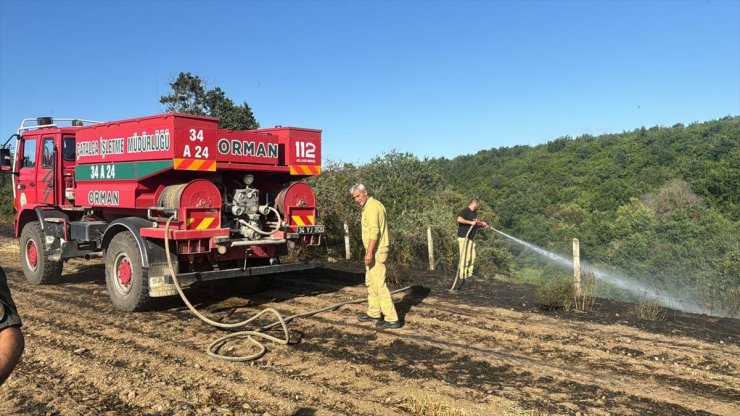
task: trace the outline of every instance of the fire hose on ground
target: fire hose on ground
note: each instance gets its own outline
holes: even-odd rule
[[[476,225],[471,224],[466,234],[460,261],[459,261],[454,281],[449,291],[454,292],[461,274],[465,272],[461,269],[467,265],[468,257],[468,247],[470,240],[469,236],[471,232],[476,226]],[[472,250],[470,255],[472,258]]]
[[[172,275],[176,289],[181,298],[191,312],[204,322],[216,327],[229,330],[245,327],[265,314],[271,314],[275,316],[277,321],[253,330],[246,330],[234,332],[228,335],[221,337],[214,341],[206,348],[206,352],[209,357],[233,362],[244,362],[258,359],[266,353],[266,346],[256,338],[272,341],[282,345],[287,345],[290,340],[290,335],[286,324],[297,318],[312,316],[323,312],[337,309],[342,306],[351,304],[364,303],[366,299],[354,299],[318,309],[285,317],[277,310],[273,308],[266,308],[247,319],[236,323],[223,323],[212,320],[202,314],[193,306],[184,293],[178,279],[171,258],[169,247],[169,230],[170,224],[175,215],[169,217],[165,225],[165,251],[169,270]],[[241,356],[226,356],[217,352],[228,340],[245,338],[259,350],[252,354]],[[262,332],[278,326],[281,326],[284,338],[279,338]],[[390,292],[394,294],[409,290],[415,286],[411,285]]]

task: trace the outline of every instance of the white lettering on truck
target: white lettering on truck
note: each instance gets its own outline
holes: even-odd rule
[[[99,153],[99,145],[98,141],[81,141],[77,143],[77,159],[88,156],[97,156]]]
[[[120,200],[119,195],[119,191],[102,191],[92,190],[88,192],[87,200],[89,205],[97,205],[118,206]]]
[[[100,146],[100,153],[103,160],[105,157],[107,155],[124,154],[124,138],[119,138],[103,139],[101,136],[99,140]]]
[[[161,130],[155,130],[154,134],[148,134],[144,130],[140,136],[136,131],[132,136],[125,138],[115,138],[105,139],[101,136],[98,140],[86,141],[79,141],[77,144],[77,159],[90,156],[99,156],[103,159],[108,155],[119,155],[127,153],[157,152],[162,151],[166,151],[170,149],[170,132],[168,128]]]
[[[127,138],[127,152],[131,153],[152,152],[165,151],[170,149],[170,133],[169,129],[165,129],[161,130],[155,130],[154,135],[149,135],[144,130],[140,136],[135,132],[132,136]]]
[[[257,143],[253,141],[241,141],[239,140],[222,138],[218,140],[217,144],[218,152],[225,155],[229,154],[239,156],[250,156],[274,158],[278,157],[279,149],[278,144],[272,143]]]

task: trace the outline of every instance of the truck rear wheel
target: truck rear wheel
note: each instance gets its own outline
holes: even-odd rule
[[[111,301],[116,309],[129,312],[143,309],[149,299],[148,281],[143,278],[142,261],[139,247],[133,235],[127,231],[116,234],[112,239],[105,254],[106,285]]]
[[[28,282],[35,285],[49,284],[60,279],[63,267],[63,260],[52,261],[45,253],[45,239],[43,231],[39,222],[35,221],[26,224],[21,232],[20,243],[20,255],[21,265],[25,276]]]

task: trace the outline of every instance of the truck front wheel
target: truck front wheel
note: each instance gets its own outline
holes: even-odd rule
[[[59,260],[55,261],[49,259],[45,252],[45,239],[43,231],[39,222],[35,221],[26,224],[23,228],[20,238],[20,255],[21,265],[25,276],[28,282],[35,285],[47,284],[56,281],[61,277],[63,266],[63,261]]]
[[[116,309],[129,312],[143,309],[149,299],[148,281],[143,277],[141,254],[137,243],[133,235],[128,230],[117,234],[113,237],[106,252],[105,258],[106,280],[107,289],[111,300]]]

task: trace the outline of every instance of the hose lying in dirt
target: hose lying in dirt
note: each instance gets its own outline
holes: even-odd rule
[[[174,219],[174,215],[167,219],[165,226],[165,249],[168,266],[172,275],[175,286],[180,296],[190,311],[203,321],[213,326],[224,329],[232,329],[244,327],[261,316],[270,313],[276,317],[277,321],[254,330],[247,330],[235,332],[215,340],[207,347],[206,352],[209,357],[234,362],[241,362],[255,360],[266,354],[266,346],[254,337],[272,341],[282,345],[288,345],[290,338],[287,323],[295,319],[315,315],[326,311],[333,310],[345,305],[365,302],[365,299],[355,299],[339,303],[319,309],[284,317],[275,308],[266,308],[246,320],[230,324],[213,321],[197,311],[187,298],[180,285],[172,263],[169,247],[169,231],[170,223]],[[245,338],[258,348],[258,351],[252,354],[243,356],[227,356],[216,353],[227,341],[237,338]],[[262,332],[276,327],[281,325],[284,338],[278,338]],[[403,292],[418,286],[419,285],[411,285],[390,292],[393,294]]]

